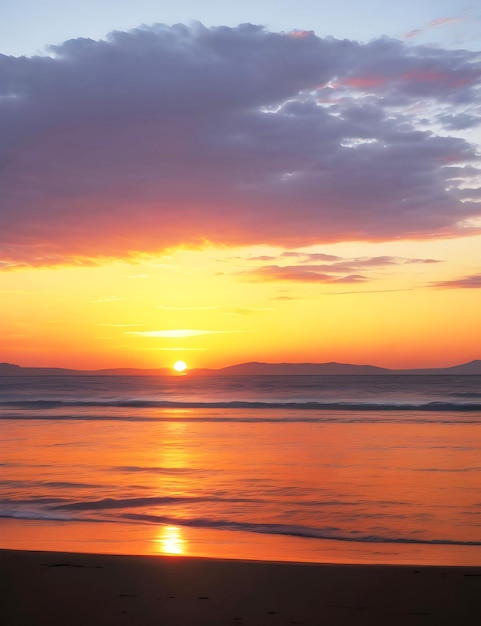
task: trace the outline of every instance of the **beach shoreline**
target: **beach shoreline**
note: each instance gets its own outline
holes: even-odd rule
[[[123,555],[177,556],[229,560],[278,561],[298,563],[325,564],[446,566],[481,566],[481,545],[447,545],[432,543],[394,543],[351,541],[309,538],[266,533],[242,532],[238,530],[199,528],[176,525],[132,524],[127,523],[50,520],[29,520],[13,518],[0,518],[0,549],[51,552]]]
[[[91,623],[97,625],[132,624],[139,625],[162,624],[184,625],[257,624],[391,624],[473,624],[481,622],[481,567],[445,566],[330,564],[295,563],[145,555],[140,556],[11,550],[0,550],[0,572],[1,584],[0,621],[6,626],[68,624],[72,626]]]

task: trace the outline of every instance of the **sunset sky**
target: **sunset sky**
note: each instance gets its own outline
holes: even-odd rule
[[[286,0],[193,1],[117,0],[52,1],[11,0],[0,7],[0,362],[88,369],[108,367],[165,367],[182,358],[190,367],[221,367],[245,361],[345,362],[394,367],[448,366],[481,357],[481,88],[481,6],[457,0],[358,1]]]

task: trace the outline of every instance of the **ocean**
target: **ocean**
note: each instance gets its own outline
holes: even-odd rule
[[[183,555],[286,561],[481,565],[481,376],[422,375],[332,376],[184,376],[165,377],[145,376],[0,376],[0,548],[94,552]]]

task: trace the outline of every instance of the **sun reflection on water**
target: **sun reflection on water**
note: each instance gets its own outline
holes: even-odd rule
[[[168,525],[170,526],[163,526],[160,530],[158,537],[155,541],[157,544],[159,552],[171,555],[184,555],[186,552],[186,543],[180,527]]]

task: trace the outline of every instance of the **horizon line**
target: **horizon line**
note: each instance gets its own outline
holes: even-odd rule
[[[350,363],[334,361],[315,362],[311,361],[279,361],[275,362],[261,361],[249,361],[237,363],[217,368],[209,367],[205,367],[187,368],[182,374],[201,372],[205,371],[212,372],[220,372],[231,369],[246,366],[259,366],[274,367],[278,366],[293,367],[322,367],[335,366],[360,368],[358,369],[367,368],[371,370],[390,372],[415,372],[447,370],[477,363],[481,363],[481,359],[472,359],[472,360],[459,363],[452,365],[434,366],[408,367],[397,368],[374,365],[367,363]],[[63,370],[71,372],[99,373],[109,371],[115,371],[132,370],[144,372],[169,372],[174,376],[180,375],[174,371],[172,366],[152,367],[125,366],[119,367],[105,367],[93,369],[85,369],[72,367],[58,366],[28,366],[5,362],[0,362],[0,367],[6,366],[23,370]]]

